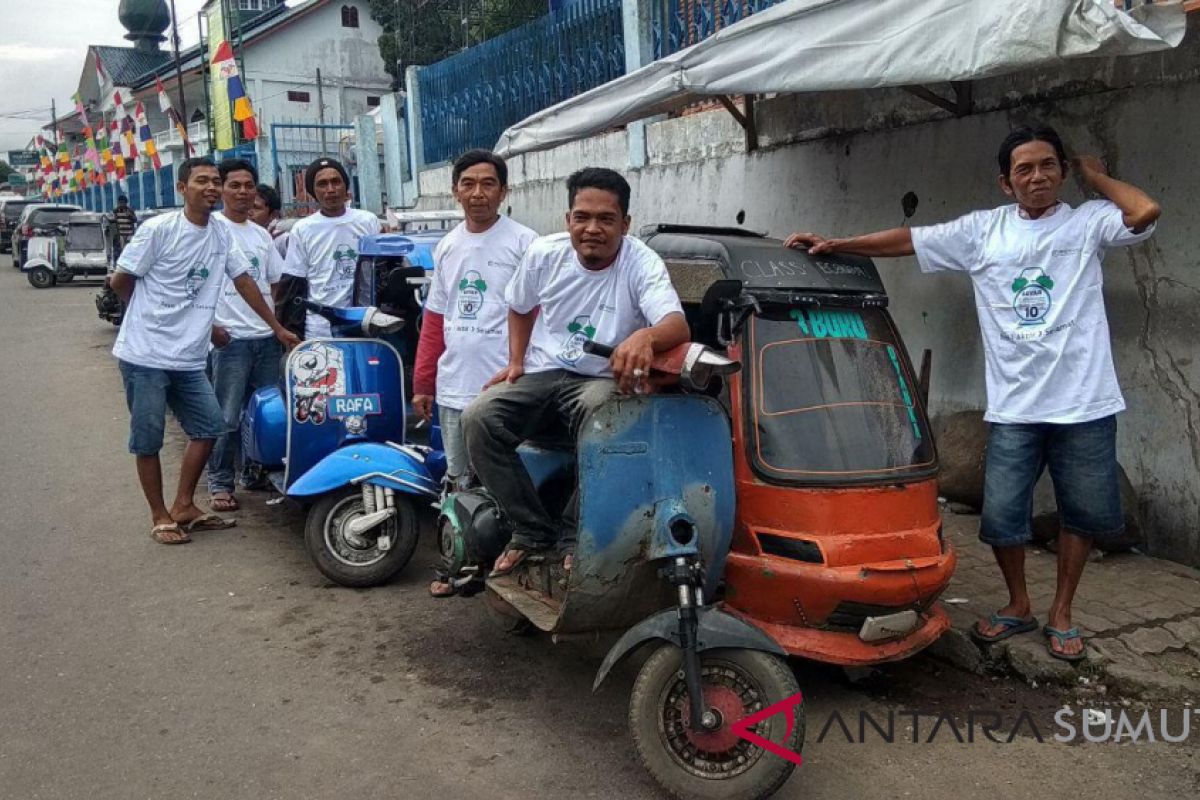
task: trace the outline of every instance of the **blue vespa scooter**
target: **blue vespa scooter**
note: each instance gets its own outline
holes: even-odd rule
[[[420,312],[414,294],[413,308],[389,315],[374,307],[335,308],[300,299],[307,309],[330,320],[333,337],[305,341],[288,355],[281,385],[259,389],[250,399],[242,419],[242,441],[247,460],[263,465],[272,484],[283,494],[309,505],[305,533],[306,548],[318,569],[333,582],[354,588],[383,584],[407,564],[416,548],[418,525],[417,510],[420,499],[437,500],[446,466],[442,451],[405,442],[405,401],[403,364],[395,348],[381,337],[399,332]],[[413,267],[413,279],[424,279],[424,270]]]

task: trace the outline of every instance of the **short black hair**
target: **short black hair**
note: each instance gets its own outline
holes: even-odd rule
[[[1067,161],[1067,155],[1061,138],[1055,129],[1047,125],[1033,125],[1020,127],[1010,132],[1001,143],[998,155],[998,163],[1002,175],[1008,177],[1011,171],[1012,153],[1019,146],[1036,141],[1043,141],[1052,145],[1060,162],[1066,167]]]
[[[223,183],[230,174],[237,171],[245,171],[251,174],[253,182],[257,185],[259,177],[257,170],[250,162],[244,159],[236,158],[223,159],[218,166],[219,173]]]
[[[623,215],[628,215],[631,195],[631,189],[627,180],[619,173],[609,168],[587,167],[572,174],[567,181],[569,208],[573,208],[574,202],[578,191],[585,188],[593,188],[610,192],[616,195]]]
[[[275,212],[280,212],[282,208],[282,204],[280,196],[277,190],[269,185],[260,183],[256,187],[256,191],[270,211]]]
[[[117,203],[129,203],[128,197],[124,195],[117,196]]]
[[[463,172],[472,167],[484,163],[490,164],[495,168],[501,187],[507,187],[508,179],[507,165],[503,158],[491,151],[483,149],[474,149],[464,153],[454,162],[452,172],[452,185],[456,186]]]
[[[194,157],[184,160],[179,166],[177,181],[183,183],[187,182],[192,171],[198,167],[209,167],[216,168],[216,164],[211,157],[204,156],[202,157]]]

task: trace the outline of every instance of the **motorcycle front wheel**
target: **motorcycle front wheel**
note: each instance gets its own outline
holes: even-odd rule
[[[348,528],[349,523],[365,514],[361,487],[349,486],[326,494],[316,501],[308,512],[305,530],[306,549],[318,570],[329,579],[343,586],[361,588],[377,586],[387,582],[407,564],[416,548],[418,533],[416,508],[408,496],[398,493],[394,495],[396,514],[375,527],[360,534],[354,534]]]
[[[630,697],[629,726],[640,761],[658,784],[679,800],[761,800],[774,794],[792,774],[795,764],[740,737],[730,729],[734,722],[799,693],[799,687],[789,665],[776,655],[745,649],[717,649],[701,653],[701,679],[707,707],[720,714],[720,726],[712,731],[694,730],[690,724],[690,706],[682,662],[682,651],[673,645],[664,645],[651,655],[638,674]],[[773,714],[754,727],[758,735],[798,755],[803,742],[805,729],[803,704],[795,705],[792,725],[784,713]]]

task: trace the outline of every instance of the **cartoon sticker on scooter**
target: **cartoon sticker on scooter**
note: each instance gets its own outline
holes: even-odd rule
[[[293,416],[297,423],[311,422],[319,426],[326,421],[329,396],[345,395],[345,377],[342,351],[335,346],[315,342],[293,357],[291,371],[292,380]]]
[[[460,319],[475,319],[482,307],[487,285],[478,271],[472,270],[467,272],[458,285],[457,305]]]
[[[348,244],[338,244],[333,253],[334,265],[334,274],[338,279],[352,280],[355,274],[358,254],[354,247]]]
[[[1022,326],[1038,325],[1043,324],[1052,304],[1051,290],[1055,282],[1038,267],[1030,267],[1022,270],[1011,286],[1014,293],[1013,308]]]
[[[590,324],[590,315],[582,315],[576,317],[567,327],[568,335],[565,339],[558,355],[558,359],[564,363],[572,366],[584,355],[583,348],[585,342],[593,339],[597,329]]]

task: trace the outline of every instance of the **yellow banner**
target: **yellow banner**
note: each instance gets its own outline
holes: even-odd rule
[[[205,9],[208,26],[208,37],[206,57],[209,61],[210,75],[210,107],[209,123],[213,129],[215,147],[219,150],[226,150],[235,147],[233,128],[233,122],[226,81],[217,71],[211,69],[211,62],[214,54],[227,37],[223,8],[223,3],[218,0]]]

